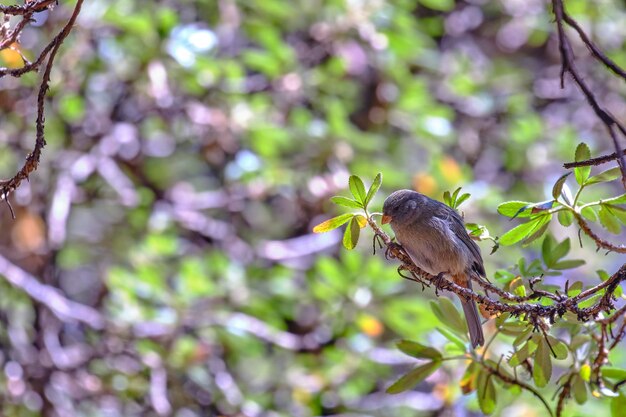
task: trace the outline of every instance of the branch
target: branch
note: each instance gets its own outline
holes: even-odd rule
[[[617,159],[619,155],[615,152],[611,154],[576,162],[563,163],[564,168],[569,169],[577,167],[588,166],[597,166]],[[626,148],[621,151],[621,155],[626,155]]]
[[[389,236],[378,226],[371,216],[367,221],[374,231],[375,239],[379,239],[387,246],[386,255],[390,258],[396,258],[402,263],[401,268],[410,272],[420,279],[435,285],[438,290],[446,290],[452,292],[465,299],[471,299],[478,303],[483,305],[486,311],[492,313],[509,313],[513,316],[525,316],[533,325],[538,326],[542,318],[554,323],[557,317],[561,317],[568,311],[574,313],[580,321],[587,321],[596,317],[602,312],[607,312],[614,309],[614,297],[613,293],[621,282],[626,281],[626,263],[607,280],[572,297],[549,293],[554,303],[550,305],[543,305],[539,303],[528,303],[525,297],[519,298],[520,302],[516,296],[510,295],[503,297],[507,303],[489,298],[442,277],[438,277],[421,270],[399,244],[393,242]],[[585,308],[577,307],[580,303],[601,291],[605,293],[592,306]],[[500,294],[509,294],[489,283],[478,281],[485,290]],[[540,298],[547,295],[538,292],[533,298]]]
[[[35,277],[13,264],[0,254],[0,275],[14,287],[24,291],[29,297],[45,306],[56,316],[62,321],[67,322],[77,322],[85,324],[94,329],[103,329],[105,326],[105,319],[98,311],[90,307],[68,299],[64,295],[61,291],[56,288],[40,283]]]
[[[4,199],[20,185],[23,180],[28,179],[29,175],[37,169],[39,162],[42,150],[46,143],[44,135],[44,131],[45,117],[44,113],[45,107],[45,97],[49,87],[50,76],[55,57],[61,45],[70,32],[75,23],[82,6],[83,0],[77,0],[74,10],[70,18],[64,27],[44,49],[36,61],[16,70],[0,69],[0,78],[7,74],[19,76],[26,72],[37,69],[43,62],[45,58],[49,55],[38,93],[37,102],[36,139],[34,147],[31,153],[27,156],[26,161],[21,169],[10,179],[0,181],[0,199]],[[40,0],[30,4],[41,8],[34,11],[39,11],[53,3],[48,0]],[[15,12],[15,10],[8,6],[10,11]]]
[[[626,128],[607,111],[600,104],[588,84],[580,74],[575,64],[575,60],[570,41],[565,32],[564,25],[564,20],[569,25],[576,29],[583,40],[592,51],[598,49],[592,44],[578,25],[576,21],[567,15],[564,9],[563,0],[552,0],[554,14],[556,22],[562,63],[561,76],[561,87],[564,88],[564,78],[566,73],[569,73],[585,97],[588,103],[598,117],[606,127],[612,140],[615,151],[616,158],[618,161],[622,175],[622,182],[625,189],[626,187],[626,161],[619,145],[615,127],[617,127],[622,134],[626,136]],[[601,61],[615,72],[613,67],[618,68],[611,60],[612,66],[608,65],[606,60],[600,59]],[[618,75],[622,76],[620,72]]]

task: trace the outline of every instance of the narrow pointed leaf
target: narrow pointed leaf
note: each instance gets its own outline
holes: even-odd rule
[[[354,215],[350,213],[346,213],[323,222],[314,227],[313,230],[314,233],[323,233],[337,228],[349,221]]]
[[[421,344],[407,340],[403,340],[399,342],[398,341],[397,346],[399,350],[408,355],[416,358],[438,360],[442,359],[442,354],[437,350],[431,347],[425,346]]]
[[[588,185],[594,184],[602,182],[606,182],[615,180],[621,177],[621,172],[619,167],[615,167],[604,171],[596,175],[589,178],[586,183]]]
[[[352,208],[363,208],[362,204],[356,201],[346,197],[340,196],[333,196],[335,197],[331,197],[331,201],[336,204],[339,205]]]
[[[566,180],[571,173],[572,172],[568,172],[560,177],[556,182],[553,187],[552,191],[552,195],[554,199],[558,199],[562,192],[563,188],[563,186]]]
[[[521,201],[511,201],[500,204],[497,209],[498,213],[507,217],[528,217],[531,215],[531,211],[529,209],[533,204],[533,203]]]
[[[397,394],[412,388],[436,371],[441,365],[441,361],[433,361],[417,367],[403,376],[389,387],[386,392],[390,394]]]
[[[542,228],[550,219],[552,215],[543,215],[529,221],[525,223],[519,225],[502,235],[499,241],[500,244],[506,246],[511,245],[518,242],[523,239],[531,235]]]
[[[369,204],[379,189],[382,183],[382,173],[378,173],[375,178],[367,193],[364,203],[365,208]]]

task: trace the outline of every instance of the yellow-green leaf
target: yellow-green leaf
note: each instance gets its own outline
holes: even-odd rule
[[[314,233],[323,233],[337,228],[349,221],[354,215],[350,213],[346,213],[336,217],[332,218],[321,223],[314,227],[313,230]]]
[[[591,167],[587,166],[577,167],[573,170],[577,181],[579,185],[583,185],[590,175]],[[590,159],[591,155],[588,145],[584,143],[580,143],[577,147],[575,153],[575,161],[578,162],[585,160]]]
[[[351,250],[355,248],[358,242],[359,237],[360,233],[360,228],[358,223],[353,216],[350,220],[346,229],[344,233],[343,240],[343,245],[346,249]]]
[[[362,215],[357,215],[356,214],[355,219],[361,229],[367,226],[367,219]]]

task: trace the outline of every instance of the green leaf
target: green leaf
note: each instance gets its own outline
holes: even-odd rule
[[[582,380],[586,382],[589,382],[591,377],[591,367],[588,363],[584,363],[581,367],[579,371],[579,375]]]
[[[602,200],[602,203],[605,204],[613,205],[626,204],[626,194],[622,194],[622,195],[608,199]]]
[[[494,412],[497,404],[496,393],[495,387],[493,382],[493,378],[484,370],[482,370],[478,377],[477,390],[477,397],[481,411],[485,414],[490,414]]]
[[[572,388],[575,400],[580,405],[584,404],[587,400],[587,387],[585,382],[579,375],[575,374],[572,379]]]
[[[558,220],[560,224],[566,227],[570,226],[573,223],[574,217],[571,211],[569,210],[563,210],[558,212]]]
[[[567,293],[567,295],[571,297],[577,295],[581,292],[583,287],[583,283],[580,281],[576,281],[571,286],[570,284]]]
[[[561,194],[564,185],[567,178],[571,173],[572,172],[568,172],[560,177],[555,183],[552,190],[552,195],[555,200],[558,199]]]
[[[624,417],[624,410],[626,410],[626,396],[621,394],[613,398],[612,398],[610,403],[611,417]]]
[[[340,196],[335,196],[330,199],[333,203],[339,205],[352,208],[363,208],[362,204],[352,199],[346,197]]]
[[[441,322],[459,334],[466,335],[467,329],[465,321],[449,299],[441,297],[430,302],[431,308],[434,313]]]
[[[441,361],[433,361],[417,367],[403,376],[389,387],[386,392],[390,394],[397,394],[412,388],[436,371],[441,365]]]
[[[450,207],[452,207],[453,206],[450,192],[449,191],[445,191],[443,195],[443,197],[444,203]]]
[[[515,217],[519,217],[523,218],[528,217],[532,214],[530,208],[532,207],[533,203],[521,201],[511,201],[500,204],[496,210],[502,215],[513,218]]]
[[[588,220],[593,222],[597,221],[597,216],[593,208],[589,206],[584,208],[581,211],[582,216],[586,218]]]
[[[421,344],[407,340],[402,340],[396,344],[398,348],[404,353],[410,356],[417,358],[437,360],[441,360],[442,354],[437,350],[431,347],[425,346]],[[463,349],[465,348],[463,345]]]
[[[451,342],[456,345],[459,349],[463,351],[466,350],[466,344],[462,339],[452,332],[444,328],[436,327],[436,330],[449,340]]]
[[[455,208],[459,207],[460,205],[468,199],[469,199],[471,195],[468,193],[464,193],[456,200],[454,209]]]
[[[555,358],[559,360],[563,360],[567,358],[569,352],[566,344],[562,341],[552,336],[548,336],[548,340],[551,348],[551,352],[553,353]]]
[[[576,268],[585,264],[586,262],[583,260],[566,260],[558,262],[552,266],[552,269],[557,270],[563,270]]]
[[[354,216],[355,221],[356,221],[361,229],[367,226],[367,220],[365,216],[358,214]]]
[[[344,224],[350,220],[355,215],[351,213],[346,213],[323,222],[314,227],[313,230],[314,233],[323,233],[337,228]]]
[[[552,366],[550,349],[545,339],[541,338],[534,356],[533,378],[537,387],[542,387],[546,386],[550,379],[552,374]]]
[[[613,234],[619,234],[621,230],[621,225],[617,218],[616,218],[608,207],[604,205],[602,205],[599,210],[598,214],[600,221],[603,227]]]
[[[578,162],[590,159],[591,155],[588,145],[585,143],[580,143],[577,147],[575,153],[575,161]],[[590,175],[591,167],[587,166],[582,167],[577,167],[573,170],[577,181],[579,185],[583,185]]]
[[[358,242],[360,234],[360,229],[359,222],[354,219],[354,216],[349,222],[348,226],[344,232],[343,241],[343,245],[346,249],[351,250],[355,248]]]
[[[615,167],[604,171],[596,175],[589,178],[586,183],[588,185],[604,182],[612,181],[621,177],[621,172],[619,167]]]
[[[610,379],[620,380],[626,380],[626,369],[615,367],[610,367],[605,366],[601,370],[602,377]]]
[[[552,216],[550,215],[542,215],[525,223],[519,225],[512,229],[508,231],[500,237],[499,243],[506,246],[514,244],[540,230],[545,224],[549,222]]]
[[[522,348],[517,351],[509,358],[508,362],[510,366],[515,367],[519,365],[529,358],[531,354],[535,352],[538,346],[537,343],[536,338],[533,337],[526,342],[522,347]]]
[[[355,175],[351,175],[349,178],[349,187],[352,194],[357,201],[363,204],[366,198],[366,194],[365,189],[363,182],[359,177]]]
[[[382,183],[382,173],[378,173],[375,178],[367,193],[364,203],[364,207],[367,207],[379,189]]]

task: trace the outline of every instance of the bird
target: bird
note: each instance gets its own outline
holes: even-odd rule
[[[415,191],[405,189],[394,192],[388,196],[384,203],[381,223],[390,225],[395,234],[396,240],[400,243],[417,267],[432,275],[450,277],[455,284],[472,290],[471,276],[486,277],[484,266],[479,246],[474,242],[466,231],[463,219],[455,209]],[[484,344],[484,337],[480,318],[475,301],[459,296],[467,323],[473,349]]]

